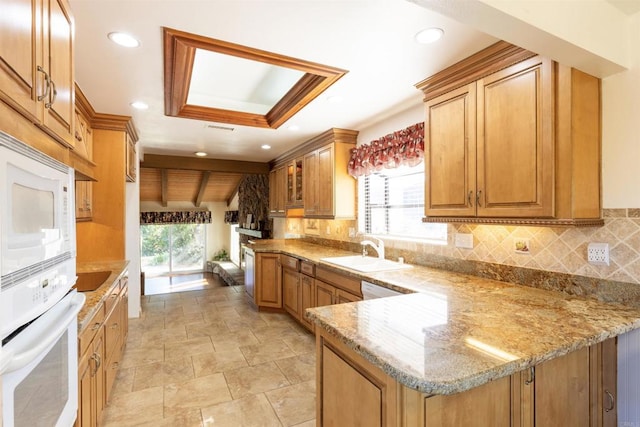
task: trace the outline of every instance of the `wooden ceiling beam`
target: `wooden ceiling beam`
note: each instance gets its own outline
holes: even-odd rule
[[[227,207],[230,205],[233,199],[238,192],[239,190],[240,182],[239,182],[235,189],[227,199],[226,202]]]
[[[161,199],[162,205],[163,207],[167,207],[168,203],[168,170],[166,169],[162,169],[161,172]]]
[[[201,180],[198,193],[195,202],[195,207],[200,207],[201,204],[208,184],[211,172],[209,171],[204,171]]]
[[[149,154],[145,154],[144,159],[140,166],[144,168],[173,169],[194,170],[246,174],[267,174],[269,171],[269,163],[241,161],[213,159],[204,159],[179,156],[172,156]]]

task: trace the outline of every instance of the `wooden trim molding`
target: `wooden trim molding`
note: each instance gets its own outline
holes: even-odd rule
[[[503,41],[500,41],[475,54],[423,80],[414,86],[425,94],[423,101],[427,101],[457,88],[465,86],[486,76],[537,55],[537,54]]]
[[[316,149],[333,142],[342,143],[356,144],[359,131],[337,128],[332,128],[318,135],[286,152],[269,163],[272,168],[287,164],[291,160],[302,156]]]
[[[164,69],[165,115],[170,116],[241,125],[276,129],[348,72],[341,69],[236,44],[163,27]],[[305,72],[303,76],[266,115],[186,104],[194,64],[196,49],[201,49]]]
[[[503,218],[481,217],[440,217],[433,216],[429,217],[423,217],[422,222],[427,223],[454,223],[477,224],[509,225],[520,226],[533,226],[570,227],[599,227],[604,225],[604,220],[600,218],[586,219],[555,219],[533,218]]]
[[[213,159],[199,159],[182,156],[173,156],[150,154],[145,154],[144,159],[139,166],[142,168],[175,169],[233,173],[246,174],[267,174],[269,171],[269,164],[267,163]]]

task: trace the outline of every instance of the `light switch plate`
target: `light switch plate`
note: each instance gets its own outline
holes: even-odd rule
[[[459,248],[462,248],[473,249],[473,234],[469,233],[456,233],[455,236],[455,246]]]

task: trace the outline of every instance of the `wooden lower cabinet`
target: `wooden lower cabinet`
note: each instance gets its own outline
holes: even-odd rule
[[[104,405],[104,368],[102,362],[104,358],[104,350],[103,329],[100,327],[89,347],[79,359],[78,393],[79,399],[78,415],[76,421],[76,426],[80,427],[92,427],[96,426],[101,418]]]
[[[126,271],[121,278],[113,284],[105,299],[100,302],[92,319],[87,322],[87,326],[79,333],[79,340],[78,393],[79,395],[78,412],[75,427],[93,427],[101,424],[102,410],[107,404],[121,361],[128,333],[128,277]]]
[[[280,254],[276,253],[260,252],[255,254],[255,285],[254,301],[258,308],[272,308],[281,309],[283,306],[282,293],[282,271],[280,259]]]
[[[424,421],[418,425],[431,426],[465,426],[480,425],[496,427],[511,427],[511,377],[505,377],[462,393],[449,396],[437,395],[423,398],[424,403],[423,407]]]
[[[339,273],[334,270],[327,269],[319,266],[316,270],[315,291],[315,306],[321,306],[351,302],[362,301],[361,280]]]
[[[283,268],[282,273],[283,301],[284,309],[292,316],[298,320],[300,316],[300,299],[301,295],[300,288],[300,281],[299,274],[297,271],[287,268]]]
[[[317,417],[319,426],[388,426],[457,427],[468,426],[543,427],[552,426],[575,427],[615,427],[617,422],[615,413],[616,349],[615,338],[542,363],[531,369],[492,381],[476,388],[452,395],[427,395],[402,385],[323,330],[317,330],[316,338],[317,358]]]
[[[315,292],[315,286],[314,277],[300,273],[300,311],[299,320],[302,325],[312,332],[313,332],[315,327],[313,323],[305,318],[305,310],[308,308],[316,307]]]
[[[371,427],[395,425],[396,407],[397,383],[381,371],[365,363],[358,355],[335,346],[333,342],[318,335],[317,380],[319,393],[316,398],[317,406],[317,426],[361,426]]]

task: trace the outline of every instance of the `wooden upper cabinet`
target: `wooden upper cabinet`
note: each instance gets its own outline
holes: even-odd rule
[[[286,187],[286,207],[298,208],[303,206],[303,158],[297,158],[292,160],[287,166]]]
[[[425,211],[427,216],[438,215],[470,216],[475,215],[476,161],[476,136],[475,131],[476,109],[476,87],[475,83],[463,87],[429,101],[426,105],[425,134],[425,158],[427,170],[432,172],[425,175]]]
[[[462,222],[549,225],[602,225],[600,194],[600,85],[599,79],[504,42],[497,43],[416,85],[425,92],[425,149],[426,167],[425,190],[425,222]]]
[[[3,14],[9,14],[0,26],[0,98],[60,142],[74,148],[74,89],[73,44],[73,20],[67,0],[0,0],[0,8]]]
[[[554,136],[553,131],[553,76],[552,61],[539,57],[535,57],[481,79],[477,84],[477,194],[476,201],[477,215],[485,217],[553,217]]]
[[[303,196],[304,216],[313,216],[318,214],[318,193],[319,189],[318,180],[318,150],[314,150],[304,155],[303,160]]]
[[[304,216],[331,219],[351,219],[356,218],[356,180],[348,175],[347,167],[350,156],[350,150],[355,147],[357,132],[343,129],[331,129],[312,140],[318,147],[304,155],[304,178],[303,182]],[[319,146],[317,144],[325,142]]]
[[[41,103],[36,99],[43,93],[42,78],[43,74],[37,71],[37,66],[42,65],[41,23],[42,11],[41,1],[33,0],[0,0],[0,10],[2,10],[3,18],[0,28],[0,98],[34,122],[40,120],[40,109]]]
[[[330,144],[326,146],[318,149],[318,179],[317,213],[321,216],[335,216],[334,205],[334,200],[336,193],[339,189],[334,187],[334,178],[335,174],[334,167],[334,144]]]
[[[74,91],[75,87],[73,57],[73,18],[66,0],[45,0],[45,10],[43,16],[43,32],[45,43],[43,54],[45,59],[44,67],[49,76],[50,84],[49,96],[44,101],[44,113],[43,122],[44,126],[69,145],[74,147],[74,129],[73,125],[74,115]]]
[[[286,183],[286,174],[287,170],[283,165],[271,171],[269,175],[269,215],[272,217],[285,216]]]

